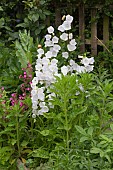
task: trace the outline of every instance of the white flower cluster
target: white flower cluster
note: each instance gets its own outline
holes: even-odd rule
[[[32,87],[31,96],[32,102],[33,116],[35,119],[36,115],[43,115],[43,113],[45,113],[49,111],[49,107],[53,107],[51,103],[47,103],[46,101],[47,95],[49,100],[51,100],[53,95],[54,96],[56,95],[52,93],[52,94],[48,91],[48,87],[52,85],[55,81],[55,76],[61,76],[62,73],[64,76],[68,74],[68,72],[72,73],[77,72],[75,73],[89,72],[93,70],[94,57],[90,58],[79,56],[77,57],[81,59],[80,63],[83,64],[82,66],[77,64],[73,59],[69,60],[69,54],[72,52],[76,50],[76,41],[73,37],[73,34],[69,32],[70,33],[66,33],[71,29],[71,24],[73,20],[73,16],[67,15],[65,21],[57,28],[60,32],[60,37],[55,36],[54,30],[55,29],[51,26],[47,28],[48,33],[45,37],[45,41],[44,43],[45,47],[48,51],[45,52],[41,47],[37,50],[38,54],[38,58],[36,61],[35,71],[36,77],[33,78],[31,86]],[[67,65],[64,65],[60,68],[58,68],[58,62],[59,64],[58,58],[57,58],[59,54],[67,61]],[[60,41],[66,44],[66,51],[62,50],[62,46],[58,44]]]

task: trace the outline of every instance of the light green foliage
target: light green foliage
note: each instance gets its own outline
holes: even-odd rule
[[[32,55],[31,51],[33,47],[33,39],[30,35],[30,32],[27,33],[26,29],[25,31],[24,29],[24,33],[20,32],[19,31],[20,43],[17,39],[15,43],[16,52],[16,56],[17,56],[19,61],[21,64],[21,68],[26,68],[28,63],[30,63],[31,65],[32,61]]]

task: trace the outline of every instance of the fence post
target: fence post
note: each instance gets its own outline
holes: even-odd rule
[[[59,3],[55,3],[55,25],[57,28],[60,24],[61,26],[61,10],[59,5],[57,4]]]
[[[80,4],[79,7],[79,36],[82,43],[80,47],[80,50],[83,54],[85,51],[85,37],[84,33],[85,27],[85,16],[84,18],[85,14],[84,9],[84,4]]]
[[[108,16],[104,14],[103,21],[103,42],[106,46],[106,44],[109,40],[109,17]],[[106,50],[104,47],[104,52]]]
[[[97,35],[97,26],[96,15],[97,9],[96,8],[92,8],[91,11],[91,54],[93,55],[97,55],[97,37],[96,39]]]

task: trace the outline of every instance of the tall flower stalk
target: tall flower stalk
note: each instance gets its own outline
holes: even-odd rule
[[[44,48],[43,50],[41,45],[37,46],[39,47],[37,51],[37,57],[35,68],[35,76],[32,81],[31,87],[32,87],[31,93],[32,105],[32,110],[34,119],[37,115],[44,115],[42,114],[48,112],[50,107],[55,107],[51,105],[51,102],[49,102],[48,103],[46,99],[48,98],[48,102],[51,99],[51,95],[55,95],[49,92],[48,87],[52,86],[52,85],[56,80],[56,76],[61,77],[61,74],[65,75],[70,74],[78,74],[82,73],[91,72],[93,69],[94,58],[93,57],[89,58],[81,56],[78,56],[79,62],[80,64],[76,63],[72,58],[70,60],[70,56],[73,56],[74,59],[74,51],[76,50],[77,46],[76,40],[73,37],[73,35],[71,31],[71,26],[73,19],[73,17],[69,15],[68,14],[65,18],[64,22],[58,28],[58,30],[60,35],[58,38],[55,34],[55,29],[51,26],[47,28],[48,33],[45,36]]]

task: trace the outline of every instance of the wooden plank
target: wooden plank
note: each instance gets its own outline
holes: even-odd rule
[[[79,7],[79,36],[82,43],[81,47],[80,45],[80,50],[83,54],[85,51],[85,37],[84,33],[85,27],[85,16],[84,18],[85,14],[84,10],[85,12],[84,8],[84,4],[80,4]]]
[[[103,21],[103,42],[107,47],[107,43],[109,40],[109,17],[108,16],[104,14]],[[106,49],[107,48],[104,48],[104,52]]]
[[[97,26],[96,15],[97,9],[93,8],[92,10],[91,8],[91,54],[93,55],[97,55],[97,37],[96,39],[97,35]]]
[[[60,24],[61,26],[61,17],[62,19],[61,14],[61,9],[58,4],[59,3],[55,3],[55,25],[57,28]]]

